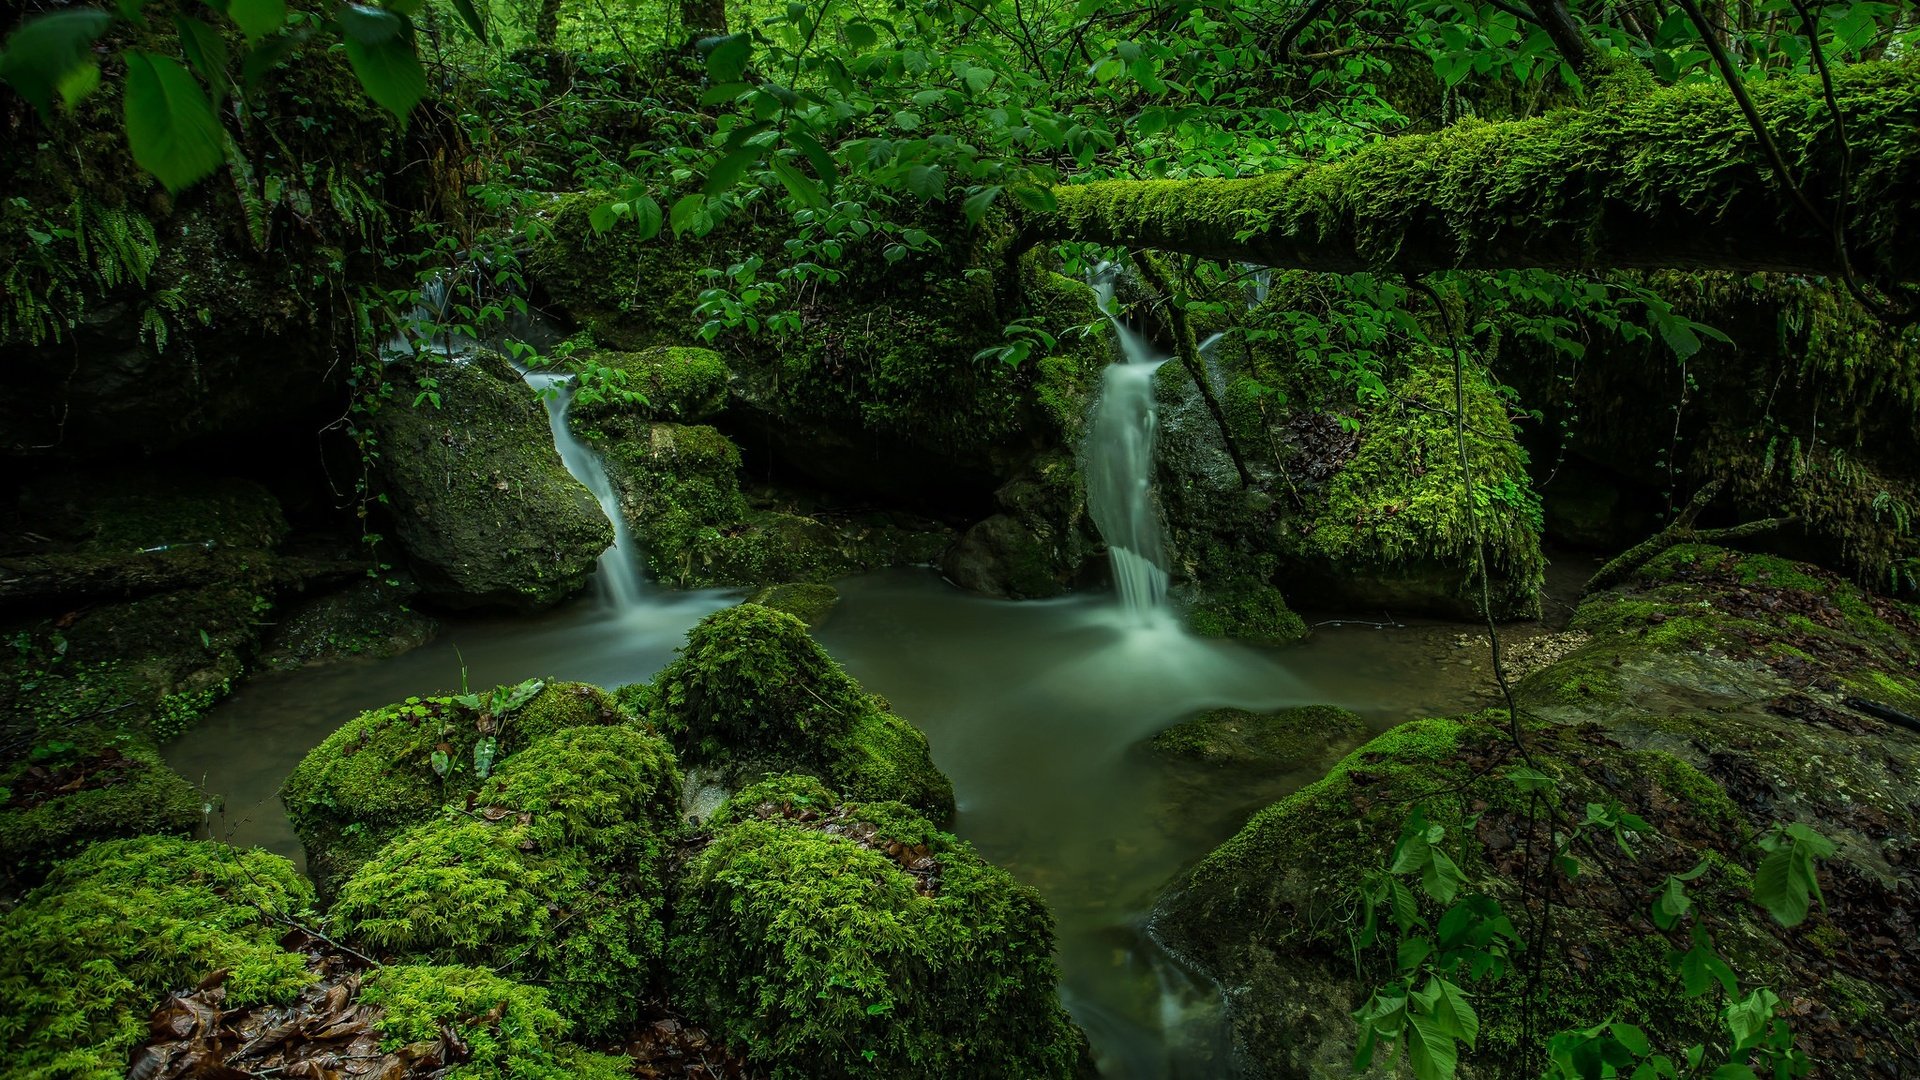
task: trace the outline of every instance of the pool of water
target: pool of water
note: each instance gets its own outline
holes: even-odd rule
[[[1106,1076],[1122,1080],[1211,1076],[1223,1073],[1214,996],[1161,955],[1141,928],[1155,897],[1177,873],[1235,831],[1252,811],[1315,778],[1297,774],[1231,782],[1159,761],[1139,746],[1152,733],[1206,708],[1333,703],[1355,709],[1379,730],[1411,717],[1477,707],[1490,699],[1482,650],[1464,645],[1459,624],[1327,625],[1303,644],[1273,650],[1192,638],[1165,621],[1127,616],[1104,594],[1025,602],[992,601],[956,591],[929,570],[895,570],[841,581],[841,602],[815,636],[864,684],[928,734],[936,761],[952,777],[959,802],[955,831],[1046,896],[1055,913],[1065,1002],[1088,1033]],[[652,677],[702,616],[738,599],[732,592],[657,594],[618,616],[587,602],[533,618],[451,621],[432,644],[393,660],[348,663],[253,678],[166,751],[171,764],[225,802],[212,831],[231,842],[264,846],[299,862],[302,853],[274,793],[305,752],[357,712],[406,697],[548,676],[614,687]]]

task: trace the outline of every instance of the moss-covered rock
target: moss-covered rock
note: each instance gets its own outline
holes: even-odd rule
[[[745,1044],[751,1059],[769,1068],[775,1080],[950,1076],[1068,1077],[1080,1075],[1085,1044],[1057,1002],[1050,916],[1039,896],[906,807],[891,803],[843,804],[815,781],[788,779],[743,790],[719,817],[712,838],[689,859],[676,908],[671,950],[676,1001],[716,1032]]]
[[[436,621],[408,606],[415,590],[380,580],[362,580],[344,589],[292,604],[263,643],[262,664],[274,669],[289,669],[353,659],[390,659],[427,643],[439,627]]]
[[[1208,711],[1154,735],[1148,744],[1153,751],[1167,758],[1212,768],[1279,773],[1306,769],[1342,756],[1365,737],[1366,724],[1355,712],[1332,706],[1314,705],[1263,713],[1231,708]]]
[[[767,587],[754,592],[746,602],[790,614],[802,620],[809,629],[817,629],[826,621],[839,600],[838,590],[827,584],[789,583]]]
[[[1685,998],[1663,941],[1613,898],[1616,887],[1650,898],[1668,875],[1708,867],[1689,887],[1712,933],[1744,978],[1798,1002],[1794,1024],[1802,1048],[1843,1073],[1851,1062],[1890,1059],[1916,1036],[1914,1021],[1871,985],[1874,972],[1920,965],[1896,902],[1920,874],[1920,796],[1908,780],[1920,766],[1920,735],[1874,718],[1872,707],[1912,711],[1920,619],[1912,607],[1859,592],[1832,574],[1776,558],[1687,545],[1662,553],[1613,590],[1587,599],[1573,621],[1586,643],[1517,686],[1529,764],[1552,776],[1562,805],[1615,804],[1648,820],[1656,836],[1638,837],[1634,859],[1584,853],[1606,863],[1607,884],[1561,878],[1540,997],[1531,1003],[1537,1031],[1550,1032],[1619,1017],[1647,1026],[1658,1045],[1683,1046],[1720,1022],[1710,1001]],[[1349,1011],[1388,970],[1386,956],[1355,978],[1352,948],[1338,916],[1366,872],[1382,867],[1411,806],[1423,805],[1471,883],[1515,910],[1527,909],[1526,888],[1548,834],[1502,766],[1514,760],[1505,713],[1412,723],[1368,742],[1319,782],[1266,809],[1184,878],[1155,915],[1161,939],[1226,987],[1237,1048],[1258,1074],[1329,1075],[1345,1070],[1355,1038]],[[1808,824],[1836,842],[1840,853],[1821,873],[1827,905],[1796,930],[1783,929],[1746,901],[1757,836],[1779,820]],[[1524,979],[1471,986],[1483,1024],[1473,1065],[1500,1074],[1515,1070]]]
[[[467,1049],[470,1058],[447,1072],[449,1080],[617,1080],[631,1075],[632,1059],[589,1052],[562,1040],[573,1026],[549,1004],[550,992],[473,967],[404,964],[384,966],[369,973],[362,983],[358,1001],[381,1012],[374,1024],[385,1050],[437,1039],[450,1030]]]
[[[385,956],[506,968],[549,988],[556,1008],[589,1035],[606,1038],[623,1032],[658,976],[668,841],[676,825],[679,778],[667,745],[656,736],[623,727],[562,730],[514,756],[475,794],[473,812],[457,807],[394,838],[342,884],[329,916],[340,934]]]
[[[148,739],[136,733],[77,727],[41,741],[17,761],[0,769],[0,894],[37,881],[51,865],[97,841],[146,834],[189,835],[203,817],[203,796],[192,784],[164,764]]]
[[[323,893],[331,893],[341,881],[403,828],[432,819],[446,802],[463,799],[481,787],[474,752],[486,737],[494,740],[492,762],[501,763],[542,737],[570,727],[619,724],[632,719],[606,692],[582,683],[550,683],[529,700],[500,716],[492,713],[492,695],[418,697],[363,714],[343,725],[300,761],[281,789],[281,799],[306,851],[309,870]]]
[[[591,493],[568,473],[555,450],[547,418],[537,398],[499,357],[484,355],[460,363],[419,363],[409,374],[420,387],[418,404],[410,392],[383,406],[373,418],[380,449],[376,462],[379,484],[390,504],[394,534],[417,576],[425,596],[440,604],[461,607],[541,608],[576,594],[613,538],[610,526]]]
[[[216,969],[226,969],[226,999],[235,1005],[289,1000],[313,980],[304,957],[279,947],[285,927],[276,920],[303,917],[314,899],[311,889],[287,861],[264,852],[177,839],[144,837],[100,843],[56,868],[46,882],[0,918],[0,1048],[6,1053],[8,1074],[27,1080],[107,1080],[124,1075],[129,1049],[147,1036],[149,1010],[169,992],[191,987]]]
[[[1299,641],[1307,636],[1308,629],[1303,619],[1289,607],[1279,590],[1272,585],[1256,580],[1242,578],[1213,583],[1187,603],[1186,621],[1189,628],[1199,636],[1229,638],[1258,644],[1281,645]]]
[[[723,358],[710,349],[662,345],[635,352],[598,350],[575,357],[574,366],[580,370],[581,383],[574,396],[570,414],[576,423],[591,423],[602,417],[626,413],[644,418],[701,424],[719,415],[726,407],[731,374]]]
[[[792,615],[750,603],[711,614],[690,632],[683,652],[655,678],[643,695],[647,716],[673,741],[684,763],[726,773],[734,786],[766,774],[795,771],[811,773],[850,797],[905,802],[943,823],[951,818],[954,807],[951,783],[933,763],[925,736],[891,711],[884,701],[865,692],[808,634],[804,622]]]

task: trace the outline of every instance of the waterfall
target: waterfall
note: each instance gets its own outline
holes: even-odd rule
[[[599,458],[572,434],[566,415],[573,397],[574,383],[571,374],[520,369],[523,378],[545,401],[554,444],[568,472],[593,494],[614,530],[614,544],[597,559],[595,576],[603,603],[622,613],[639,605],[644,591],[636,546],[621,509],[612,482]]]
[[[1113,578],[1124,609],[1144,619],[1165,607],[1169,580],[1166,546],[1152,499],[1152,473],[1157,420],[1153,375],[1169,357],[1155,355],[1146,339],[1124,323],[1113,311],[1113,266],[1104,264],[1095,270],[1094,285],[1099,304],[1113,326],[1121,345],[1122,359],[1106,368],[1087,443],[1087,482],[1089,511],[1109,550]]]

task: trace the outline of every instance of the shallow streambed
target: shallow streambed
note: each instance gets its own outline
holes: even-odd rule
[[[1288,774],[1232,783],[1160,762],[1138,746],[1145,737],[1199,710],[1228,705],[1263,709],[1310,703],[1345,704],[1381,729],[1414,715],[1456,711],[1484,703],[1489,687],[1455,625],[1324,626],[1305,644],[1275,651],[1191,638],[1164,621],[1136,621],[1103,594],[1016,604],[959,593],[928,571],[898,570],[838,582],[843,600],[816,635],[850,672],[928,734],[936,760],[954,781],[960,808],[954,831],[1045,894],[1056,913],[1064,999],[1091,1037],[1107,1077],[1137,1079],[1218,1074],[1209,992],[1193,985],[1155,950],[1140,928],[1155,894],[1180,870],[1233,832],[1251,811],[1315,778]],[[342,664],[254,678],[167,751],[169,763],[225,801],[215,834],[301,860],[299,845],[275,798],[279,784],[304,753],[359,710],[469,684],[478,688],[543,675],[613,686],[651,678],[701,616],[737,599],[731,592],[655,594],[619,616],[586,602],[535,618],[450,622],[433,644],[394,660]]]

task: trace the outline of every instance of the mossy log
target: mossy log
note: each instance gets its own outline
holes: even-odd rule
[[[1071,239],[1180,252],[1218,260],[1341,273],[1371,270],[1673,268],[1838,273],[1832,230],[1814,219],[1776,178],[1732,95],[1719,85],[1691,85],[1631,94],[1601,95],[1587,108],[1503,123],[1464,122],[1437,133],[1390,138],[1339,160],[1248,179],[1105,182],[1055,187],[1058,209],[1028,219],[1021,238],[1029,242]],[[1844,185],[1844,211],[1855,271],[1883,282],[1920,280],[1920,247],[1900,240],[1920,226],[1920,70],[1911,65],[1860,64],[1835,72],[1835,91],[1851,137],[1852,169],[1843,175],[1841,146],[1815,78],[1781,79],[1750,87],[1753,101],[1801,186],[1827,207]]]

